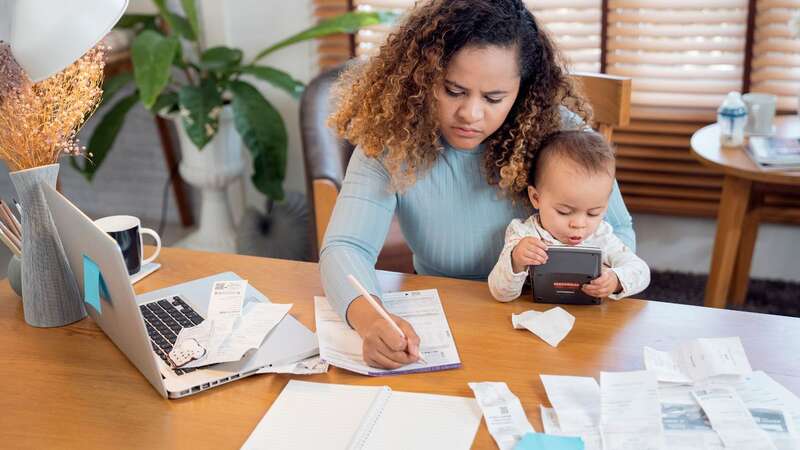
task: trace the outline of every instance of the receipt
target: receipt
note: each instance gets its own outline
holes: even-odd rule
[[[535,432],[527,418],[518,397],[513,394],[505,382],[469,382],[469,386],[473,391],[482,411],[490,433],[501,450],[513,449],[517,442],[527,433]]]
[[[567,335],[573,327],[576,318],[560,307],[555,307],[543,312],[532,310],[527,311],[520,314],[512,314],[512,324],[515,329],[527,329],[555,348]]]
[[[247,284],[246,280],[220,281],[214,283],[207,318],[197,326],[182,329],[169,356],[175,366],[187,368],[198,367],[222,362],[237,361],[243,358],[250,350],[258,348],[268,333],[285,317],[292,305],[257,302],[249,302],[243,313],[242,307]],[[197,351],[198,347],[206,351]]]
[[[571,436],[580,437],[583,442],[585,450],[603,450],[601,438],[598,427],[591,427],[581,430],[575,430],[568,432],[562,430],[558,422],[558,418],[554,409],[540,406],[543,428],[545,433],[553,435],[564,436]]]
[[[602,444],[599,430],[600,414],[600,389],[595,379],[590,377],[563,376],[545,375],[540,376],[549,400],[554,409],[542,408],[542,419],[545,432],[551,434],[570,436],[578,436],[582,438],[586,449],[602,449]],[[547,411],[548,417],[544,416]],[[552,412],[552,417],[548,416]]]
[[[759,427],[751,413],[734,390],[722,387],[706,388],[692,391],[693,396],[702,408],[711,424],[726,447],[737,448],[745,448],[755,450],[772,450],[776,448],[765,431]]]
[[[736,337],[720,338],[697,339],[683,343],[671,352],[659,351],[648,347],[644,347],[644,360],[646,368],[657,373],[659,381],[668,382],[689,383],[720,375],[745,375],[752,372],[751,368],[740,339]]]
[[[664,448],[664,440],[656,377],[654,373],[647,371],[635,371],[631,372],[601,372],[601,416],[600,427],[604,448],[623,450],[659,450]]]

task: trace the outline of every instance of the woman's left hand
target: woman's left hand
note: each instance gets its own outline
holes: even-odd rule
[[[590,283],[583,285],[582,289],[585,294],[595,297],[605,298],[614,293],[618,292],[621,288],[619,280],[616,274],[613,270],[603,267],[601,276],[595,279]]]

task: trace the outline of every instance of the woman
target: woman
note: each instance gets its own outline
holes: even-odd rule
[[[374,266],[395,212],[414,256],[415,270],[421,274],[485,280],[502,248],[504,231],[511,219],[531,215],[524,201],[527,173],[538,144],[547,135],[562,128],[575,128],[590,121],[590,113],[557,58],[555,47],[520,0],[436,0],[417,5],[367,64],[351,67],[342,78],[339,108],[329,120],[338,133],[356,145],[321,250],[320,263],[323,286],[333,306],[363,338],[364,361],[376,367],[395,368],[417,360],[419,340],[412,327],[399,317],[393,317],[408,338],[403,340],[347,281],[347,274],[354,274],[374,296],[380,297]],[[635,240],[631,220],[615,183],[606,219],[612,224],[616,234],[633,249]],[[532,251],[544,253],[544,245]]]

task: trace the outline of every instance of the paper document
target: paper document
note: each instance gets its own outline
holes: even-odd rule
[[[726,447],[739,448],[745,448],[755,450],[765,449],[774,450],[775,448],[768,436],[758,425],[740,398],[732,389],[723,388],[696,389],[692,393],[707,417],[712,427],[717,433]]]
[[[303,360],[279,366],[266,366],[258,371],[259,374],[274,373],[294,374],[303,375],[308,375],[326,373],[329,367],[329,363],[322,361],[318,355]]]
[[[575,318],[561,307],[554,307],[544,312],[540,312],[535,310],[531,310],[518,314],[512,314],[512,324],[515,329],[526,329],[538,336],[547,343],[553,347],[557,347],[560,342],[564,339],[574,326]]]
[[[292,305],[255,302],[249,302],[242,315],[242,305],[247,282],[243,280],[227,282],[215,282],[207,318],[197,326],[181,329],[173,349],[169,355],[175,366],[188,368],[197,367],[218,363],[241,360],[251,350],[259,348],[267,334],[285,317]]]
[[[518,397],[513,394],[505,382],[470,382],[469,386],[473,391],[487,424],[488,430],[501,450],[512,450],[524,434],[535,432],[527,417]]]
[[[426,362],[416,362],[394,370],[387,370],[369,367],[364,360],[362,351],[363,345],[361,337],[342,320],[325,297],[315,297],[315,318],[321,358],[335,366],[361,374],[377,376],[443,370],[461,367],[460,359],[436,289],[416,291],[389,293],[384,294],[382,302],[387,311],[408,321],[414,328],[420,339],[420,353]]]
[[[581,431],[566,432],[561,429],[558,422],[558,418],[553,408],[547,408],[540,405],[540,411],[544,432],[551,435],[580,437],[586,450],[603,450],[601,437],[598,426],[587,428]]]
[[[548,417],[548,423],[545,423],[544,409],[542,418],[546,433],[570,436],[578,436],[582,438],[587,449],[601,449],[602,445],[599,427],[601,414],[600,405],[600,389],[595,379],[590,377],[540,375],[541,379],[550,402],[553,407],[553,421]]]
[[[659,351],[648,347],[644,347],[644,362],[647,369],[656,372],[659,381],[668,382],[688,383],[720,375],[745,375],[752,371],[740,339],[736,337],[720,338],[698,339],[680,344],[677,348],[669,352]]]
[[[601,392],[601,418],[600,427],[604,448],[623,450],[655,450],[664,448],[664,443],[656,376],[650,371],[634,371],[632,372],[601,372],[600,388]]]
[[[258,424],[245,443],[242,449],[378,449],[382,450],[427,448],[470,449],[480,423],[481,413],[475,399],[470,398],[394,391],[386,386],[376,387],[313,383],[291,380]]]

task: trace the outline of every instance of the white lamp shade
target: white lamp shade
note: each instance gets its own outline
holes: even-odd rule
[[[47,78],[69,66],[95,45],[110,31],[126,10],[128,0],[0,0],[0,16],[7,14],[10,18],[8,42],[15,59],[34,82]]]

